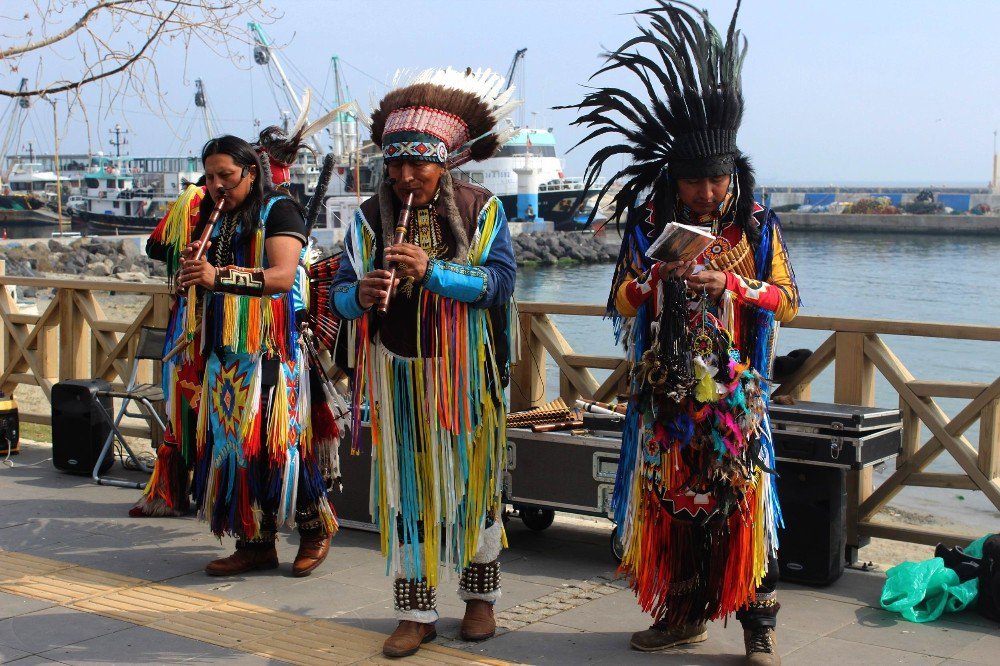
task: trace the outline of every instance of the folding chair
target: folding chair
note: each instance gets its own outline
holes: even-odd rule
[[[140,461],[126,441],[120,430],[120,423],[124,416],[145,419],[152,426],[154,421],[164,433],[165,425],[154,405],[164,401],[165,397],[161,386],[154,384],[139,384],[138,379],[140,361],[147,360],[159,362],[162,358],[166,335],[166,329],[147,327],[142,327],[127,384],[123,390],[98,390],[97,398],[105,397],[121,399],[121,403],[116,416],[112,417],[111,411],[103,405],[101,400],[95,400],[98,409],[111,428],[94,468],[92,478],[97,484],[142,489],[146,484],[137,482],[101,477],[101,469],[105,459],[112,451],[114,440],[118,441],[134,465],[145,472],[152,472],[152,467]],[[139,407],[141,411],[129,411],[129,405],[134,401]]]

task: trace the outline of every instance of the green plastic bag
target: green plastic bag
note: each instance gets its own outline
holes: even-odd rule
[[[919,562],[904,562],[888,570],[886,582],[881,595],[881,606],[887,610],[899,613],[908,621],[920,623],[936,620],[945,612],[955,612],[963,610],[975,602],[978,592],[978,579],[973,579],[961,584],[956,572],[944,566],[944,561],[939,557]],[[981,558],[983,544],[989,535],[969,545],[964,551],[971,556]]]

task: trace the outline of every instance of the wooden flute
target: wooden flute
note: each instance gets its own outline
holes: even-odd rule
[[[414,192],[410,192],[402,207],[395,231],[393,243],[395,245],[405,241],[408,230],[414,196]],[[393,282],[395,278],[397,266],[394,262],[388,269],[390,273],[390,285],[385,297],[378,307],[377,312],[380,316],[386,314],[389,306],[390,300],[394,292]]]

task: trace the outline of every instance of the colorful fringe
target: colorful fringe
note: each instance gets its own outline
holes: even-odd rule
[[[649,338],[652,303],[643,304],[634,318],[621,317],[614,308],[614,288],[608,305],[617,340],[623,343],[633,368],[630,397],[611,511],[622,539],[624,555],[621,566],[644,611],[672,626],[725,617],[750,603],[766,571],[768,559],[776,555],[781,514],[777,498],[773,448],[767,410],[768,378],[777,329],[772,313],[753,306],[737,305],[724,298],[715,317],[709,316],[713,326],[731,334],[735,347],[728,366],[715,367],[695,357],[695,382],[690,395],[671,407],[642,382],[642,359],[654,341]],[[622,249],[614,286],[644,273],[648,262],[638,247],[649,243],[634,225]],[[761,244],[756,253],[757,279],[767,280],[770,270],[772,229],[777,217],[769,212],[764,213]]]
[[[296,509],[316,510],[327,535],[337,532],[337,518],[326,494],[327,482],[322,471],[310,419],[312,410],[310,368],[295,326],[295,304],[303,301],[302,285],[297,285],[294,296],[287,294],[259,298],[213,293],[204,299],[204,344],[212,350],[204,374],[197,431],[197,459],[193,484],[200,517],[207,521],[216,535],[230,534],[245,539],[259,538],[264,515],[276,515],[277,523],[294,526]],[[261,222],[248,244],[235,250],[235,263],[246,268],[266,268],[264,249],[264,222],[276,198],[272,198],[261,214]],[[263,385],[263,364],[278,362],[277,383],[272,387]],[[341,431],[321,432],[325,442],[337,440]],[[305,273],[297,272],[297,282]]]
[[[417,320],[418,358],[399,358],[371,339],[367,314],[346,327],[355,357],[356,379],[352,409],[354,441],[352,452],[357,452],[364,398],[371,409],[373,490],[370,507],[380,529],[382,553],[387,557],[387,572],[397,577],[426,580],[436,587],[441,563],[459,573],[473,559],[487,515],[498,516],[506,457],[506,401],[492,348],[493,335],[488,311],[423,290]],[[483,264],[498,230],[495,199],[483,209],[470,251],[470,265]],[[361,215],[355,219],[357,244],[354,255],[349,257],[359,275],[371,270],[374,235]]]
[[[204,361],[198,349],[191,345],[185,353],[174,357],[163,366],[162,387],[165,397],[167,430],[163,443],[158,449],[153,472],[137,505],[146,516],[179,515],[187,511],[188,501],[189,468],[194,458],[194,438]],[[150,235],[150,242],[162,247],[166,263],[168,279],[172,284],[180,265],[181,252],[191,241],[191,236],[199,221],[199,206],[205,195],[204,188],[191,185],[184,191]],[[169,315],[164,353],[173,348],[184,332],[185,310],[181,301],[174,301]]]

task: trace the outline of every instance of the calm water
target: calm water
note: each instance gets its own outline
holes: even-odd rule
[[[785,238],[804,302],[800,314],[972,324],[1000,325],[1000,301],[991,289],[1000,261],[1000,239],[950,238],[931,236],[915,236],[805,233]],[[887,335],[884,340],[917,379],[992,382],[1000,373],[1000,347],[997,343],[943,340]],[[518,300],[605,304],[612,270],[611,265],[562,268],[524,268],[518,272],[516,294]],[[995,532],[999,515],[980,492],[921,489],[903,492],[906,503],[930,513],[946,512],[970,525],[992,525]],[[614,353],[610,324],[594,317],[553,317],[576,352],[606,355]],[[797,348],[815,349],[830,334],[784,328],[779,337],[778,354]],[[828,370],[813,383],[813,400],[832,401],[833,370]],[[876,390],[878,406],[896,407],[899,399],[886,381],[878,374]],[[558,394],[558,377],[554,362],[548,362],[547,383],[550,397]],[[968,401],[937,399],[948,416],[954,416]],[[959,471],[952,458],[943,456],[929,468],[933,471]],[[978,439],[978,424],[965,434],[974,446]],[[599,379],[608,374],[593,372]],[[923,439],[930,438],[925,428]]]

